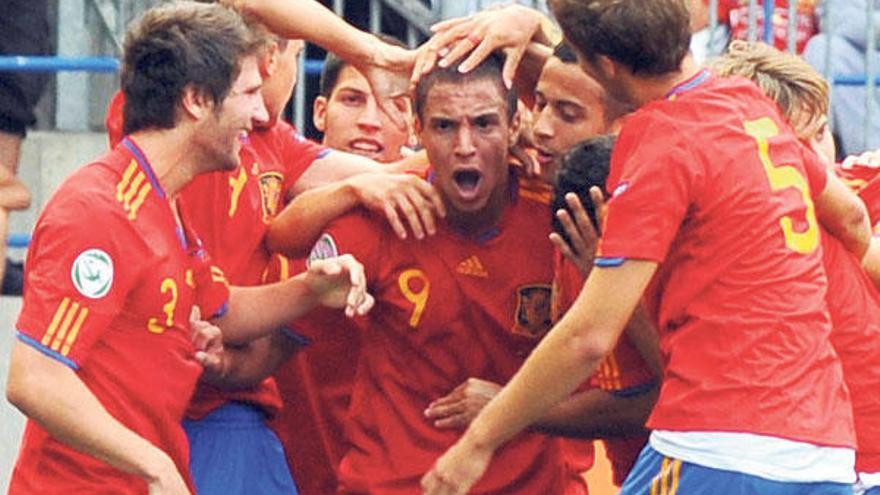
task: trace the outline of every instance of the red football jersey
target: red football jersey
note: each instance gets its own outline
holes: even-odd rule
[[[880,234],[880,168],[865,164],[854,163],[847,168],[843,168],[840,163],[835,166],[835,174],[843,180],[853,191],[857,193],[867,208],[873,229],[875,235]]]
[[[851,394],[858,447],[856,454],[856,467],[859,472],[866,473],[880,472],[880,396],[877,392],[880,387],[880,366],[875,359],[880,353],[880,299],[875,288],[857,259],[837,239],[823,232],[823,259],[828,279],[827,300],[833,328],[831,335],[831,342],[840,357],[846,382]]]
[[[749,30],[749,9],[747,0],[721,0],[719,4],[718,17],[721,23],[729,23],[732,39],[748,40]],[[797,53],[802,53],[809,39],[819,31],[815,14],[816,0],[799,0],[797,5],[795,19],[795,44]],[[789,9],[787,0],[775,0],[772,19],[773,45],[780,50],[787,50],[788,44]],[[756,19],[756,32],[759,40],[764,40],[764,10],[763,1],[759,0],[755,9]]]
[[[307,315],[289,324],[289,330],[303,339],[307,345],[293,358],[279,368],[274,375],[285,406],[270,423],[284,446],[291,472],[295,475],[298,490],[305,494],[337,493],[337,467],[349,445],[345,435],[349,407],[360,348],[360,330],[352,319],[347,318],[342,311],[318,307]],[[279,255],[274,255],[269,280],[282,280],[305,269],[305,259],[289,260]]]
[[[461,436],[461,430],[439,430],[422,414],[430,402],[447,394],[471,376],[506,384],[551,325],[552,244],[546,239],[551,227],[546,203],[534,200],[546,194],[520,188],[497,226],[475,239],[462,237],[443,225],[435,236],[423,241],[400,241],[384,219],[360,210],[333,223],[315,246],[312,257],[324,257],[342,253],[353,253],[365,266],[370,290],[377,300],[362,335],[362,349],[351,405],[350,449],[339,466],[343,491],[379,494],[420,493],[419,480],[437,458]],[[559,440],[535,433],[523,433],[498,451],[485,477],[474,488],[472,493],[576,493],[584,491],[583,481],[571,475],[565,463]]]
[[[614,265],[628,258],[662,262],[647,295],[653,301],[667,367],[659,398],[647,425],[653,429],[688,431],[730,431],[769,435],[826,446],[855,446],[851,406],[839,363],[827,337],[831,328],[824,298],[827,287],[812,196],[824,190],[827,171],[817,157],[797,140],[774,104],[750,82],[739,78],[717,78],[704,71],[677,89],[670,98],[645,105],[627,120],[614,149],[608,186],[612,192],[596,264]]]
[[[256,129],[245,138],[240,153],[241,164],[236,171],[207,174],[198,177],[182,191],[195,228],[200,233],[208,251],[215,254],[215,262],[224,269],[231,283],[238,286],[260,285],[271,256],[264,242],[269,223],[281,210],[285,204],[289,190],[311,164],[326,153],[327,149],[300,136],[294,127],[281,120],[269,129]],[[198,420],[229,400],[253,403],[265,409],[270,416],[276,414],[281,407],[281,401],[274,379],[268,378],[256,387],[235,391],[226,391],[204,383],[199,384],[187,417]]]
[[[640,389],[652,386],[657,380],[629,338],[624,335],[619,340],[614,350],[601,364],[589,381],[589,386],[601,389],[612,394],[637,393]],[[645,433],[631,436],[602,439],[606,449],[606,456],[612,465],[614,483],[621,486],[637,459],[649,436]],[[583,286],[584,280],[577,268],[557,250],[554,252],[555,262],[555,272],[553,304],[556,319],[573,304]],[[570,441],[570,450],[577,456],[574,460],[575,465],[585,466],[584,471],[590,467],[593,461],[592,442],[589,449],[581,441]],[[585,464],[587,452],[589,455],[589,463]]]
[[[233,285],[242,286],[259,285],[271,256],[263,242],[270,221],[284,206],[288,191],[311,164],[315,160],[327,153],[327,149],[300,136],[294,127],[279,120],[272,128],[256,128],[244,140],[239,154],[241,163],[239,168],[232,172],[221,171],[198,176],[180,193],[185,200],[186,214],[202,237],[208,251],[215,254],[215,262],[222,268]],[[207,384],[200,384],[186,417],[200,419],[228,400],[253,403],[263,407],[271,417],[281,408],[281,401],[273,378],[268,378],[256,387],[235,391],[224,391]],[[124,95],[118,91],[110,104],[105,120],[111,145],[122,139]]]
[[[71,367],[111,415],[126,426],[169,454],[186,480],[189,475],[189,450],[181,421],[201,371],[190,340],[189,316],[193,305],[199,305],[205,315],[219,314],[225,306],[229,294],[222,271],[210,264],[195,234],[179,229],[165,194],[148,164],[132,141],[127,140],[96,162],[75,172],[57,191],[38,219],[28,257],[23,308],[17,323],[20,340]],[[146,493],[145,481],[73,449],[55,439],[34,421],[28,421],[10,486],[10,493]]]

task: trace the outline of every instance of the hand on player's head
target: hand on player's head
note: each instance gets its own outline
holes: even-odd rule
[[[511,5],[500,8],[490,8],[470,16],[443,21],[432,26],[432,30],[435,34],[418,51],[418,55],[412,75],[413,84],[436,66],[449,67],[464,59],[459,66],[460,72],[468,72],[478,65],[493,52],[500,49],[505,53],[506,57],[503,73],[505,84],[510,88],[519,63],[529,43],[541,29],[541,14],[532,9],[516,5]]]

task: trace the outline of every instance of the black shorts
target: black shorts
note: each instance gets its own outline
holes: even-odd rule
[[[4,13],[0,17],[0,55],[46,55],[51,53],[48,18],[48,0],[5,0],[3,5]],[[0,131],[24,136],[26,127],[34,124],[36,120],[33,109],[40,97],[51,74],[42,72],[22,72],[0,71]]]

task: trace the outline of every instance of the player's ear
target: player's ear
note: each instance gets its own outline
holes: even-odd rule
[[[271,42],[264,50],[264,52],[261,57],[259,67],[261,76],[265,79],[275,73],[278,67],[280,54],[279,46],[277,42]]]
[[[326,115],[328,100],[326,96],[319,96],[315,98],[313,105],[313,123],[318,131],[325,132],[326,126]]]
[[[604,76],[610,79],[615,77],[620,71],[620,66],[608,57],[604,55],[596,55],[596,64],[601,72]]]
[[[189,84],[183,90],[181,98],[181,104],[182,110],[194,120],[200,120],[213,111],[214,106],[214,102],[207,93],[191,84]]]

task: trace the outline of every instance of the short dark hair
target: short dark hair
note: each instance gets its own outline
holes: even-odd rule
[[[462,82],[486,79],[490,79],[497,83],[502,95],[506,97],[509,122],[512,120],[517,110],[517,94],[513,88],[507,89],[502,77],[502,70],[504,62],[504,56],[497,51],[490,54],[484,61],[467,73],[459,73],[458,64],[444,68],[437,67],[421,78],[417,84],[415,92],[414,109],[417,116],[422,120],[424,109],[430,89],[439,82]]]
[[[570,45],[563,41],[558,44],[554,49],[553,56],[557,58],[564,63],[569,64],[577,64],[577,59],[576,54]]]
[[[248,28],[240,16],[229,8],[216,4],[179,1],[150,9],[129,27],[125,41],[121,80],[122,91],[125,95],[123,132],[127,134],[149,128],[169,129],[176,124],[179,104],[185,88],[190,84],[219,104],[225,99],[240,70],[241,59],[247,55],[256,53],[261,43]]]
[[[331,52],[327,52],[320,76],[319,89],[319,94],[325,97],[329,97],[337,85],[339,76],[343,69],[349,64]],[[392,45],[406,48],[406,45],[396,37],[382,33],[373,33],[376,37],[385,42]]]
[[[566,38],[588,61],[593,62],[598,55],[603,55],[630,68],[634,74],[652,76],[661,75],[678,70],[689,49],[691,35],[689,10],[685,0],[550,0],[551,8],[563,31]]]
[[[565,195],[571,192],[576,193],[583,205],[596,231],[600,231],[596,210],[589,193],[590,188],[594,186],[599,187],[607,198],[606,183],[609,172],[612,149],[617,137],[610,135],[605,135],[588,139],[578,144],[565,155],[556,176],[554,184],[554,196],[550,206],[554,229],[559,234],[571,245],[570,240],[556,214],[559,209],[565,209],[570,211],[565,200]]]

